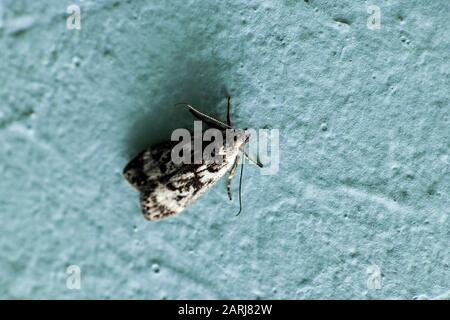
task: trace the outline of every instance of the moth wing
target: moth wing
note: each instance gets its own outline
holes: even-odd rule
[[[158,220],[178,213],[203,194],[207,189],[221,178],[232,166],[238,153],[238,149],[236,149],[226,155],[221,162],[207,161],[200,164],[176,164],[172,162],[171,157],[172,148],[179,142],[172,141],[159,144],[138,154],[135,158],[128,163],[123,172],[125,179],[140,192],[140,203],[144,216],[149,220]]]
[[[184,165],[174,174],[168,175],[157,181],[153,181],[154,185],[141,191],[140,200],[142,210],[146,219],[151,220],[158,220],[178,213],[202,195],[205,191],[222,177],[226,173],[230,166],[230,159],[227,159],[221,163],[197,164]]]
[[[169,141],[154,146],[141,152],[126,165],[123,171],[123,175],[130,184],[139,191],[150,188],[154,181],[158,181],[164,176],[172,174],[177,171],[182,167],[182,164],[176,165],[171,160],[171,151],[177,142]]]

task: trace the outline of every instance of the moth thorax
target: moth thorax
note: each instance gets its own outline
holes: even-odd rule
[[[244,129],[227,129],[226,132],[226,147],[227,149],[234,148],[238,148],[243,144],[245,143],[249,136],[245,131]]]

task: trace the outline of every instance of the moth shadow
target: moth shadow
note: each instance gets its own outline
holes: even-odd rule
[[[144,110],[140,110],[130,115],[131,125],[125,137],[125,153],[129,160],[138,153],[158,143],[170,140],[172,131],[178,128],[192,129],[195,118],[191,115],[187,108],[176,104],[182,102],[188,103],[197,107],[200,111],[224,121],[226,116],[226,101],[229,94],[221,76],[223,67],[223,63],[206,62],[189,59],[180,63],[166,71],[166,83],[159,87],[157,91],[163,93],[158,97],[148,97],[144,105],[149,106]]]

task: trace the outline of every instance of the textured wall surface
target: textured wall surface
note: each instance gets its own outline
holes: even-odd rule
[[[223,1],[108,0],[50,1],[2,0],[0,10],[0,298],[169,298],[284,298],[299,299],[312,298],[377,299],[450,298],[450,48],[449,1],[392,0],[356,1],[311,0]],[[256,167],[246,165],[243,184],[244,212],[236,218],[237,202],[228,203],[223,180],[180,215],[157,223],[150,223],[141,217],[136,194],[123,180],[120,172],[131,156],[147,145],[168,139],[173,128],[192,125],[190,114],[172,104],[185,100],[201,106],[202,110],[223,119],[227,93],[234,98],[234,122],[236,126],[280,129],[280,171],[275,175],[262,176]],[[67,7],[73,3],[81,7],[81,30],[66,29]],[[77,264],[81,269],[81,289],[73,290],[66,288],[66,267]],[[376,4],[381,10],[381,30],[367,28],[367,6]]]

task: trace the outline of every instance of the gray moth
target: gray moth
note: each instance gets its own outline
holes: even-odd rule
[[[220,130],[224,136],[232,131],[234,137],[231,141],[224,139],[225,143],[220,147],[221,161],[215,159],[205,158],[195,163],[179,163],[172,160],[172,152],[177,145],[179,141],[170,141],[158,144],[141,152],[126,165],[123,171],[123,175],[127,182],[139,192],[140,205],[145,218],[151,221],[159,220],[177,214],[198,198],[228,172],[227,183],[228,195],[231,201],[231,181],[236,172],[237,167],[241,154],[257,165],[262,167],[261,163],[248,157],[244,150],[245,144],[249,138],[249,133],[244,129],[235,129],[231,127],[230,114],[230,98],[228,98],[227,125],[199,111],[188,104],[184,104],[195,117],[211,126]],[[194,157],[193,137],[191,141],[191,157]],[[241,179],[243,168],[241,165]]]

